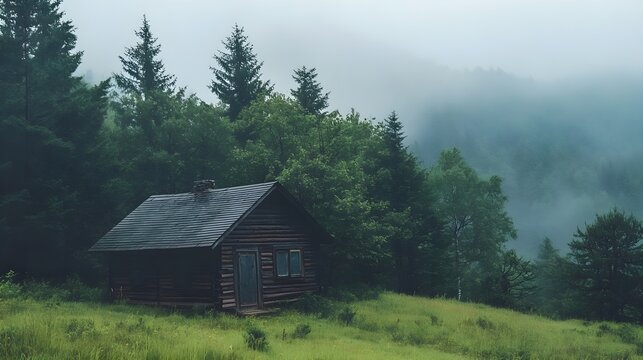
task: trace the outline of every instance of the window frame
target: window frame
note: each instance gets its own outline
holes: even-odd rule
[[[274,277],[279,280],[290,279],[300,279],[304,277],[304,252],[303,248],[299,247],[275,247],[273,253],[273,267]],[[286,265],[287,275],[279,275],[277,267],[277,254],[280,252],[287,252]],[[291,253],[298,252],[300,259],[299,270],[300,268],[299,274],[295,275],[291,274]]]

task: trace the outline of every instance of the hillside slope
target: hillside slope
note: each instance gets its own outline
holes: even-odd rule
[[[637,326],[575,321],[556,321],[475,304],[459,303],[451,300],[429,299],[385,293],[376,300],[361,301],[350,304],[357,314],[349,326],[334,318],[324,319],[291,311],[255,318],[242,318],[214,313],[198,315],[185,315],[152,308],[84,303],[39,302],[31,300],[0,300],[0,359],[30,358],[35,359],[314,359],[450,359],[473,358],[508,359],[643,359],[643,330]],[[247,349],[244,340],[245,329],[253,325],[266,331],[269,349],[263,352]],[[309,324],[312,332],[303,338],[295,338],[291,335],[298,324]],[[347,306],[338,302],[339,309]]]

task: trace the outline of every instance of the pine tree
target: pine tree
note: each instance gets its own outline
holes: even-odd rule
[[[91,168],[96,162],[91,150],[103,120],[108,85],[106,81],[92,88],[73,75],[80,62],[81,53],[74,51],[76,40],[71,22],[64,20],[59,0],[5,0],[0,3],[0,165],[0,259],[0,272],[10,268],[33,275],[58,275],[70,266],[72,254],[89,238],[82,231],[88,219],[87,205],[94,202],[99,184],[88,180]]]
[[[247,37],[244,33],[244,29],[235,24],[232,34],[223,42],[225,50],[214,55],[217,65],[211,68],[214,74],[215,79],[211,81],[210,89],[222,102],[228,106],[228,115],[232,121],[236,120],[240,112],[254,100],[261,95],[269,94],[273,88],[269,81],[261,81],[261,68],[264,62],[259,62]]]
[[[542,314],[558,317],[566,317],[579,314],[573,309],[576,305],[574,299],[578,295],[574,293],[573,286],[569,286],[572,281],[569,259],[565,258],[559,254],[559,250],[555,248],[552,241],[546,237],[541,243],[537,257],[534,263],[534,280],[535,290],[531,301],[535,310]]]
[[[291,94],[308,114],[317,115],[323,114],[323,110],[328,107],[329,92],[323,93],[323,89],[319,82],[316,79],[318,75],[315,68],[307,69],[304,65],[303,67],[294,71],[293,78],[298,85],[297,89],[291,90]]]
[[[134,46],[126,49],[124,56],[119,56],[123,69],[123,73],[115,75],[114,78],[118,86],[126,93],[139,95],[144,98],[149,98],[153,92],[158,92],[169,93],[173,92],[176,80],[174,76],[166,73],[164,65],[158,57],[161,50],[160,44],[157,44],[157,39],[152,35],[149,23],[144,14],[141,28],[134,32],[141,41]]]
[[[393,230],[390,236],[390,244],[397,277],[397,290],[406,293],[413,293],[417,290],[418,280],[418,248],[420,243],[427,240],[425,235],[433,231],[428,228],[432,216],[429,204],[416,195],[424,189],[425,174],[418,166],[417,161],[404,144],[405,137],[402,124],[396,112],[392,112],[379,126],[379,133],[384,150],[379,156],[377,178],[371,191],[374,198],[387,203],[390,210],[385,220]]]
[[[643,310],[640,306],[643,302],[643,223],[633,217],[616,210],[613,210],[606,214],[597,216],[595,222],[586,226],[585,230],[578,229],[574,239],[569,244],[574,267],[576,271],[576,282],[581,293],[580,299],[586,302],[585,316],[601,319],[621,321],[626,320],[643,320]]]

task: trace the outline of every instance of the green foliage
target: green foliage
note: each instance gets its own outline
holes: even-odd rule
[[[585,314],[593,318],[609,320],[642,320],[643,316],[640,305],[643,300],[643,269],[641,265],[643,258],[643,224],[632,216],[628,216],[617,210],[613,210],[603,215],[597,215],[595,222],[586,226],[585,230],[578,229],[574,240],[570,242],[571,257],[578,290],[585,304]]]
[[[273,88],[269,81],[261,81],[261,68],[263,64],[253,52],[253,46],[248,41],[243,28],[235,24],[232,34],[223,42],[224,50],[213,56],[217,65],[211,68],[215,77],[209,86],[213,93],[226,105],[229,118],[234,121],[242,110],[258,97],[269,94]]]
[[[118,87],[128,94],[135,94],[144,98],[148,98],[158,92],[172,92],[176,81],[174,76],[165,73],[165,68],[161,60],[157,58],[160,53],[160,45],[156,44],[157,39],[152,35],[149,23],[144,14],[141,28],[134,33],[139,38],[140,42],[133,47],[127,48],[124,56],[119,56],[123,69],[123,73],[115,75],[114,78]]]
[[[99,302],[105,298],[104,289],[97,287],[91,287],[82,282],[77,275],[69,275],[63,284],[56,285],[43,281],[30,280],[23,283],[22,288],[22,293],[24,297],[39,300],[50,300],[54,302],[67,301]]]
[[[0,354],[2,354],[8,358],[24,358],[28,357],[34,353],[33,345],[36,340],[33,333],[23,328],[11,327],[8,328],[0,329]]]
[[[341,286],[332,287],[327,290],[327,296],[332,299],[348,303],[360,300],[372,300],[377,299],[383,290],[379,288],[360,283]]]
[[[72,319],[66,324],[65,329],[65,334],[72,340],[77,340],[85,336],[90,336],[96,333],[95,325],[93,320],[89,319]]]
[[[323,110],[328,107],[329,92],[323,94],[323,88],[317,80],[317,73],[315,68],[308,69],[304,66],[294,71],[293,78],[297,84],[297,88],[292,90],[291,89],[291,94],[297,101],[307,114],[316,115],[323,115]]]
[[[268,351],[269,344],[265,332],[259,328],[255,326],[251,326],[251,327],[247,329],[244,335],[244,339],[247,347],[253,350],[260,351]]]
[[[343,324],[347,325],[351,325],[353,322],[356,315],[356,311],[352,308],[348,306],[345,306],[340,310],[338,314],[338,318]]]
[[[306,324],[298,324],[292,334],[292,338],[302,339],[306,337],[310,334],[311,330],[311,329],[310,325]]]
[[[563,318],[573,316],[579,316],[577,299],[579,295],[576,292],[572,283],[573,275],[572,266],[568,260],[560,255],[558,249],[554,248],[552,242],[549,238],[545,238],[541,244],[539,252],[534,264],[534,294],[527,300],[537,312],[556,318]]]
[[[504,208],[507,199],[501,191],[501,179],[495,176],[483,181],[465,161],[458,150],[454,148],[441,153],[438,163],[431,171],[431,183],[438,194],[437,205],[440,217],[446,221],[446,231],[450,244],[445,255],[452,259],[452,269],[455,274],[454,284],[445,290],[459,298],[481,298],[489,289],[484,286],[487,279],[493,274],[495,265],[501,263],[502,245],[509,239],[517,237],[511,219]]]
[[[75,52],[76,37],[72,23],[63,18],[59,1],[41,0],[3,1],[0,5],[0,50],[2,61],[0,75],[0,181],[3,185],[0,194],[0,274],[12,269],[19,272],[41,277],[64,277],[65,273],[92,269],[91,263],[71,260],[79,249],[88,247],[97,228],[86,228],[85,224],[96,224],[95,216],[104,203],[98,194],[101,184],[94,179],[100,174],[95,147],[105,111],[108,82],[102,82],[95,86],[90,86],[74,75],[81,58],[81,52]]]
[[[516,308],[526,308],[526,299],[532,295],[534,288],[534,267],[532,263],[517,255],[514,250],[503,251],[501,261],[496,267],[486,280],[486,285],[489,289],[483,302],[498,306]]]
[[[296,310],[304,314],[314,315],[320,318],[328,318],[333,316],[336,311],[334,306],[332,302],[325,298],[321,296],[313,294],[305,294],[300,300],[296,302],[293,306]]]
[[[16,298],[20,296],[22,288],[20,284],[16,283],[15,276],[16,276],[15,272],[10,270],[5,274],[0,277],[0,299],[7,299]]]

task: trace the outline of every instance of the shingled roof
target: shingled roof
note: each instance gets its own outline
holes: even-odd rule
[[[211,190],[200,193],[187,193],[151,196],[100,239],[90,250],[97,252],[184,248],[213,247],[264,199],[275,189],[284,189],[276,182],[264,183]]]

